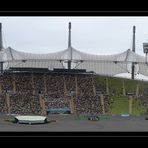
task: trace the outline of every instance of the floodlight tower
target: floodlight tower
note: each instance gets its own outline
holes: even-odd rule
[[[135,52],[135,36],[136,28],[137,27],[133,26],[133,38],[132,51]],[[135,72],[135,67],[134,62],[132,62],[132,66],[131,79],[134,79],[135,74],[134,70]]]
[[[69,55],[70,59],[68,61],[68,69],[71,69],[72,56],[72,52],[71,41],[71,22],[69,22],[69,28],[68,26],[69,32],[68,39],[68,43]]]

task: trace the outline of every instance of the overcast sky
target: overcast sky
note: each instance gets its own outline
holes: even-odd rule
[[[26,52],[39,53],[47,53],[54,52],[66,49],[68,45],[68,22],[72,22],[72,45],[74,48],[84,52],[95,54],[110,54],[119,53],[124,51],[132,47],[132,29],[134,24],[136,27],[136,53],[143,55],[143,49],[142,42],[148,42],[148,17],[0,17],[0,21],[3,26],[3,43],[5,48],[9,46],[17,50]]]

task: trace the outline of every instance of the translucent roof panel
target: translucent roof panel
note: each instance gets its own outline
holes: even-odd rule
[[[67,48],[69,49],[62,50],[58,52],[45,54],[36,54],[21,52],[11,48],[12,47],[7,48],[0,51],[0,61],[5,63],[4,64],[4,69],[9,69],[9,67],[18,67],[41,68],[47,68],[51,69],[56,68],[67,68],[67,61],[70,60],[72,55],[72,68],[79,69],[85,69],[88,71],[93,71],[97,74],[104,75],[112,76],[120,73],[131,72],[131,63],[134,62],[135,70],[136,73],[140,73],[144,75],[148,76],[148,64],[146,64],[146,58],[143,56],[139,55],[135,53],[129,49],[121,53],[109,55],[100,55],[90,54],[77,50],[72,47]]]

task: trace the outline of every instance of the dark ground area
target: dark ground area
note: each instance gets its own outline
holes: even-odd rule
[[[106,119],[102,119],[98,121],[80,120],[76,119],[73,115],[48,115],[48,120],[56,120],[56,122],[52,122],[47,124],[36,124],[32,125],[26,124],[17,124],[10,122],[6,121],[6,119],[13,119],[13,117],[12,116],[0,115],[0,131],[97,131],[95,132],[102,131],[148,131],[148,120],[145,120],[145,116],[137,116],[121,117],[120,115],[114,116],[109,117],[111,118]]]

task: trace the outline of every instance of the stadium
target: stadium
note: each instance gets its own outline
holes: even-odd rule
[[[126,131],[130,130],[134,131],[138,130],[143,131],[148,130],[147,118],[148,96],[147,89],[148,91],[148,82],[141,80],[135,80],[136,75],[140,74],[148,76],[147,60],[146,57],[136,54],[134,49],[135,45],[134,36],[135,38],[135,27],[133,27],[133,50],[129,49],[122,53],[111,55],[95,55],[82,52],[72,47],[71,40],[71,23],[69,23],[68,30],[68,48],[58,52],[46,54],[37,54],[21,52],[10,47],[6,48],[3,47],[2,32],[2,24],[0,24],[0,111],[1,115],[0,120],[1,127],[0,130],[5,131],[34,131],[38,130],[43,131],[110,131]],[[49,123],[51,124],[29,126],[20,124],[20,125],[8,122],[8,119],[11,120],[15,117],[15,121],[19,119],[18,115],[24,117],[23,122],[26,116],[26,122],[31,123],[29,116],[35,117],[44,116],[57,122]],[[118,74],[127,72],[131,74],[131,79],[121,78],[116,77]],[[35,119],[37,123],[37,118]]]

